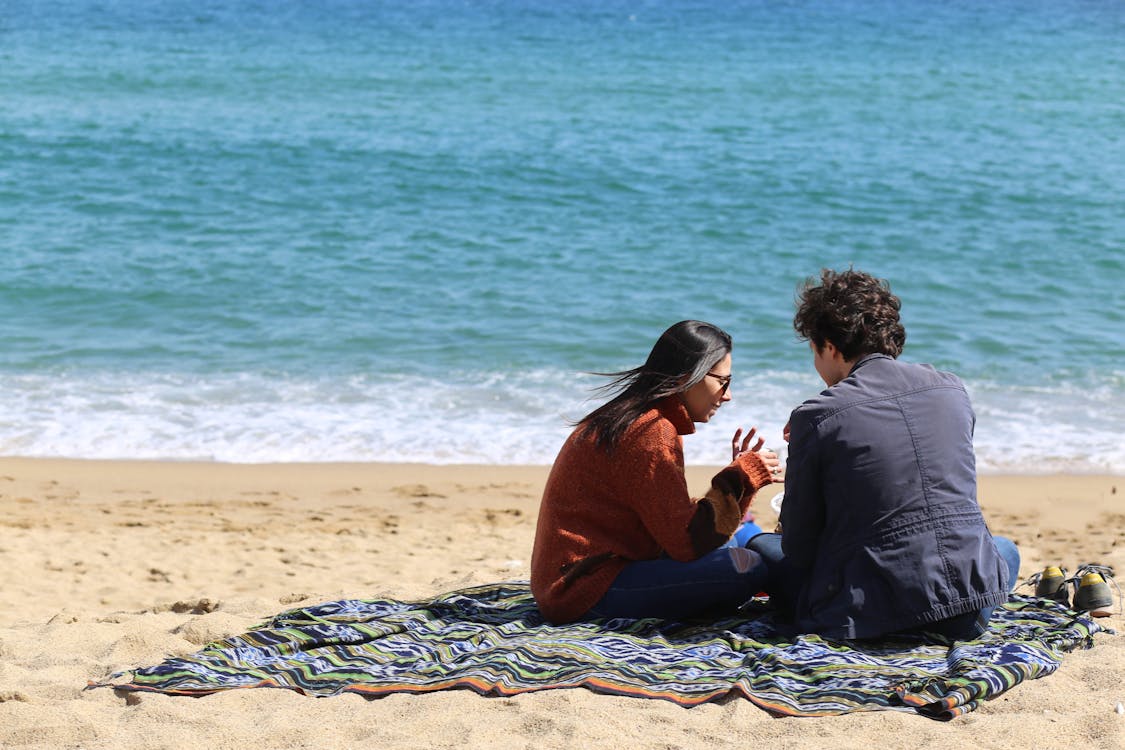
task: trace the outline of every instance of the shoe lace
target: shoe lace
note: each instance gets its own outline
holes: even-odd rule
[[[1087,572],[1095,572],[1101,575],[1105,581],[1109,581],[1113,579],[1115,574],[1114,570],[1111,566],[1094,563],[1084,563],[1077,568],[1076,577],[1080,577]]]
[[[1022,586],[1026,586],[1033,587],[1037,586],[1040,581],[1043,577],[1044,570],[1031,575],[1022,582],[1017,585]],[[1059,569],[1062,573],[1064,585],[1073,579],[1066,579],[1066,568],[1060,567]]]
[[[1081,579],[1088,573],[1097,573],[1108,584],[1116,591],[1118,600],[1118,615],[1123,614],[1123,598],[1122,591],[1116,582],[1114,569],[1110,566],[1094,563],[1085,563],[1077,567],[1075,576],[1066,580],[1066,583],[1072,584],[1076,589],[1080,584]]]

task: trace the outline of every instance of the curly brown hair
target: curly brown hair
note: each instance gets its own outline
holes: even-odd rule
[[[823,268],[818,284],[815,278],[806,279],[799,291],[798,308],[794,318],[794,328],[802,339],[811,340],[819,351],[827,342],[831,342],[848,362],[871,353],[881,353],[897,358],[903,349],[907,335],[899,317],[901,302],[890,290],[888,282],[850,268],[842,273]]]

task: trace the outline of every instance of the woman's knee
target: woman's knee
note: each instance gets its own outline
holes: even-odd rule
[[[1009,592],[1013,591],[1018,580],[1019,571],[1021,563],[1021,557],[1017,545],[1011,540],[1002,536],[994,536],[993,541],[1001,557],[1006,563],[1008,570],[1007,588]]]
[[[746,544],[746,548],[756,552],[768,561],[780,560],[783,556],[781,542],[781,535],[774,533],[762,533],[750,539]]]
[[[725,549],[729,554],[731,562],[734,568],[736,573],[743,574],[749,573],[756,567],[762,565],[762,556],[754,550],[743,547],[730,547]]]

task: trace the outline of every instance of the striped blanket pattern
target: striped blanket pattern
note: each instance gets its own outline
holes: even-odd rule
[[[686,622],[617,619],[553,626],[543,622],[525,581],[473,586],[418,603],[383,599],[337,601],[286,611],[247,633],[210,644],[198,653],[118,675],[103,685],[125,690],[201,695],[234,688],[279,687],[319,697],[351,692],[372,696],[466,688],[487,695],[510,695],[539,690],[583,687],[599,693],[663,699],[688,707],[737,693],[775,715],[816,716],[875,710],[913,711],[935,719],[952,719],[1024,681],[1053,673],[1065,651],[1091,646],[1098,624],[1051,602],[1016,595],[995,613],[990,631],[977,640],[942,647],[917,641],[829,642],[816,636],[788,634],[769,616]]]

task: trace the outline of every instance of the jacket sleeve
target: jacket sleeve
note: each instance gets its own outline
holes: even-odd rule
[[[784,496],[779,519],[782,530],[782,548],[786,558],[797,568],[810,568],[816,556],[825,519],[824,501],[821,489],[818,447],[814,426],[806,419],[800,419],[795,412],[790,421],[791,429],[785,480]]]

